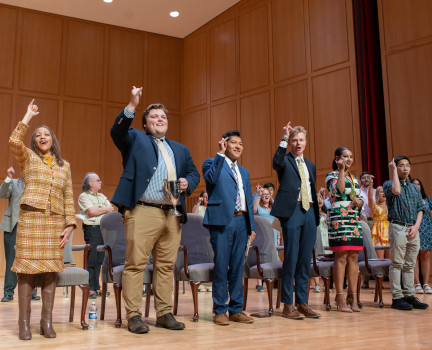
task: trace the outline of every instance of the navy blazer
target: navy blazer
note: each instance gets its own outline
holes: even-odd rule
[[[116,190],[111,200],[112,203],[119,207],[121,212],[126,208],[133,209],[144,193],[158,165],[158,149],[152,137],[135,128],[130,128],[133,118],[127,118],[122,111],[117,117],[111,129],[111,136],[115,145],[121,151],[123,162],[123,172]],[[186,215],[185,195],[189,196],[196,188],[200,180],[200,176],[194,164],[187,147],[174,141],[166,140],[174,153],[177,178],[185,178],[188,182],[188,189],[182,193],[180,197],[182,216],[181,222],[185,223],[187,219]]]
[[[237,194],[237,188],[238,186],[233,173],[225,158],[217,154],[214,159],[206,159],[203,164],[202,170],[206,185],[206,189],[209,197],[203,223],[204,227],[213,226],[224,226],[228,225],[234,216]],[[253,210],[253,202],[250,181],[249,171],[237,163],[238,168],[242,179],[245,195],[247,211],[246,215],[248,224],[248,234],[255,230]]]
[[[280,185],[270,214],[279,218],[290,218],[294,211],[297,204],[299,195],[301,188],[301,179],[297,164],[294,157],[291,152],[286,153],[287,149],[279,146],[273,158],[273,168],[277,171],[279,183]],[[316,165],[304,158],[305,163],[309,172],[312,200],[314,204],[313,208],[317,227],[319,224],[319,211],[316,190]]]

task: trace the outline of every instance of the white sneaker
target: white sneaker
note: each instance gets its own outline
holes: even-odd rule
[[[423,285],[424,291],[424,293],[427,294],[432,294],[432,288],[428,285],[430,284],[425,284]]]
[[[418,294],[423,294],[425,293],[423,289],[420,284],[416,284],[415,287],[415,293]],[[431,290],[431,295],[432,293],[432,288]]]
[[[319,284],[315,286],[314,291],[316,293],[320,293],[321,291],[320,285]],[[431,289],[432,291],[432,288]]]

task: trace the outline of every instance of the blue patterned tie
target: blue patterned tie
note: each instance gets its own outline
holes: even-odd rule
[[[237,194],[235,210],[237,212],[241,210],[241,204],[240,191],[240,187],[237,173],[235,169],[235,163],[232,163],[231,166],[232,171],[234,175],[236,183],[237,183]]]

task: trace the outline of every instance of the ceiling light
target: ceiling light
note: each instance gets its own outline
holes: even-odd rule
[[[170,16],[173,17],[174,17],[174,18],[179,16],[179,12],[177,11],[172,11],[171,13],[170,11]]]
[[[112,0],[102,0],[106,3],[111,3],[114,1]]]

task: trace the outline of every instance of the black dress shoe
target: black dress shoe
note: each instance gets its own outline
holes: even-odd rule
[[[413,309],[413,306],[410,304],[406,302],[405,298],[399,298],[397,299],[393,299],[392,302],[391,308],[401,310],[409,310]]]
[[[141,334],[149,332],[149,328],[143,321],[141,316],[139,315],[138,315],[131,317],[128,321],[128,330],[133,333],[137,334]]]
[[[42,299],[41,298],[41,297],[35,294],[33,295],[32,296],[32,300],[35,301]]]
[[[413,308],[418,309],[424,309],[428,308],[429,305],[425,303],[420,302],[419,299],[413,296],[407,296],[409,297],[404,297],[403,300],[407,303],[413,306]]]
[[[156,323],[156,327],[161,327],[166,328],[172,330],[182,330],[185,328],[185,324],[181,322],[178,322],[174,317],[172,313],[168,313],[164,315],[159,317],[158,316]]]
[[[13,300],[13,295],[5,295],[1,300],[1,302],[9,302]]]

